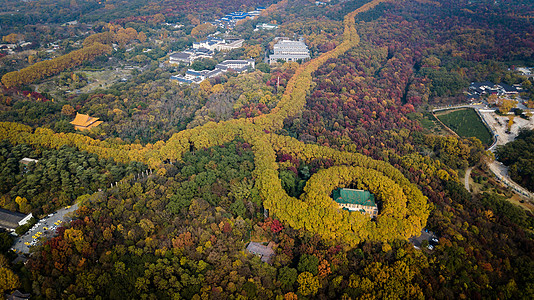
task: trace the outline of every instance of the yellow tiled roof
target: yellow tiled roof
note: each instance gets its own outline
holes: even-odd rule
[[[73,124],[75,127],[75,129],[82,130],[89,129],[97,126],[101,124],[102,122],[103,121],[99,121],[98,122],[99,118],[95,118],[88,115],[77,113],[77,114],[74,120],[69,123]]]

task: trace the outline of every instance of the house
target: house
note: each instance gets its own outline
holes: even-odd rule
[[[305,60],[310,59],[309,50],[305,43],[301,40],[297,41],[285,40],[281,40],[276,44],[274,45],[273,50],[274,54],[269,56],[269,64],[275,63],[280,59],[286,61],[286,62],[290,61]]]
[[[17,212],[15,212],[3,209],[0,208],[0,228],[3,228],[12,231],[14,231],[17,227],[25,224],[33,217],[31,213],[27,215]]]
[[[104,121],[99,121],[98,122],[99,118],[95,118],[88,115],[77,113],[77,114],[75,118],[72,122],[69,123],[73,124],[76,130],[82,130],[80,131],[91,129],[100,125]]]
[[[246,250],[252,254],[260,256],[262,262],[270,263],[270,262],[272,258],[275,254],[272,248],[273,248],[274,244],[275,243],[271,242],[266,246],[260,243],[254,242],[250,242],[247,247]]]
[[[359,211],[367,214],[375,218],[378,214],[378,210],[377,206],[375,202],[374,195],[367,191],[354,189],[342,188],[334,190],[333,197],[336,203],[338,203],[339,207],[350,211]]]

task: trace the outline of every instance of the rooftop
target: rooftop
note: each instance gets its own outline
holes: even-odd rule
[[[254,242],[250,242],[246,249],[251,253],[256,255],[260,255],[262,261],[265,262],[269,262],[271,257],[275,254],[272,248],[272,244],[270,242],[268,246],[266,246],[260,243]]]
[[[70,123],[74,125],[76,130],[83,130],[90,129],[99,125],[104,122],[100,121],[99,120],[98,122],[99,118],[95,118],[88,115],[77,113],[77,114],[74,120]]]
[[[354,189],[342,188],[334,190],[333,195],[334,200],[338,203],[355,204],[366,206],[376,206],[374,195],[367,191]]]
[[[11,211],[3,209],[0,208],[0,227],[10,229],[14,229],[19,226],[19,222],[24,219],[27,215],[20,213]]]

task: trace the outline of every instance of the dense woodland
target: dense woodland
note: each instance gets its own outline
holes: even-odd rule
[[[77,298],[120,299],[212,298],[216,299],[299,298],[346,299],[380,298],[425,299],[475,298],[525,299],[534,298],[534,215],[506,200],[513,194],[494,181],[483,163],[490,158],[479,140],[435,135],[425,130],[420,121],[427,106],[462,102],[469,82],[487,80],[511,83],[530,82],[506,70],[514,64],[532,64],[533,46],[528,34],[534,31],[530,1],[427,1],[383,2],[354,0],[322,6],[303,0],[284,0],[269,8],[258,20],[243,22],[231,32],[247,39],[244,50],[229,53],[226,58],[258,57],[276,34],[252,30],[257,22],[276,22],[282,35],[303,35],[309,43],[314,60],[306,64],[258,65],[257,71],[241,74],[228,73],[195,86],[179,86],[167,80],[180,70],[157,62],[168,49],[181,50],[196,39],[189,34],[201,21],[272,2],[236,1],[199,1],[182,3],[129,1],[125,10],[122,2],[108,1],[101,4],[77,0],[53,5],[47,1],[33,1],[24,8],[11,1],[2,11],[22,9],[19,15],[0,14],[0,23],[14,32],[41,22],[62,23],[80,15],[80,29],[86,22],[101,22],[66,55],[75,56],[88,47],[105,47],[104,54],[51,70],[50,66],[69,58],[64,55],[29,66],[27,58],[3,63],[0,75],[44,68],[43,76],[12,84],[15,75],[7,75],[0,100],[0,155],[1,207],[41,216],[76,201],[80,203],[78,218],[58,229],[56,235],[34,248],[27,264],[11,264],[15,256],[9,249],[10,236],[0,232],[0,293],[17,288],[39,299]],[[329,197],[332,189],[345,186],[372,190],[380,203],[381,212],[376,221],[335,209]],[[532,175],[528,170],[532,131],[523,131],[516,141],[498,149],[496,157],[511,167],[513,178],[531,189]],[[118,65],[136,65],[127,80],[79,94],[65,92],[62,87],[82,88],[90,82],[83,71],[108,69]],[[89,132],[75,133],[69,122],[77,111],[103,119],[104,124]],[[269,265],[244,250],[249,241],[276,243],[275,256]],[[433,250],[415,248],[406,238],[420,233],[422,226],[436,233],[440,240]],[[475,194],[469,193],[463,186],[463,169],[473,166],[477,181],[485,181],[489,187]],[[185,23],[185,29],[170,31],[160,24],[164,21]],[[48,80],[61,88],[46,91],[33,89]],[[21,157],[38,158],[39,163],[23,168]],[[156,169],[151,176],[135,179],[134,175],[149,168]],[[65,28],[58,27],[57,36],[67,36]],[[43,39],[38,28],[33,34],[36,40]],[[159,44],[161,52],[153,41],[169,39]],[[108,46],[118,42],[117,50]]]

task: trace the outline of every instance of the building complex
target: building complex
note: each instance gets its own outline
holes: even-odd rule
[[[207,70],[197,71],[189,69],[184,76],[179,75],[171,76],[170,80],[175,80],[181,83],[188,84],[195,83],[199,83],[206,79],[215,77],[220,75],[226,72],[232,71],[238,73],[251,69],[255,68],[255,62],[252,58],[247,60],[226,60],[216,65],[214,70]]]

